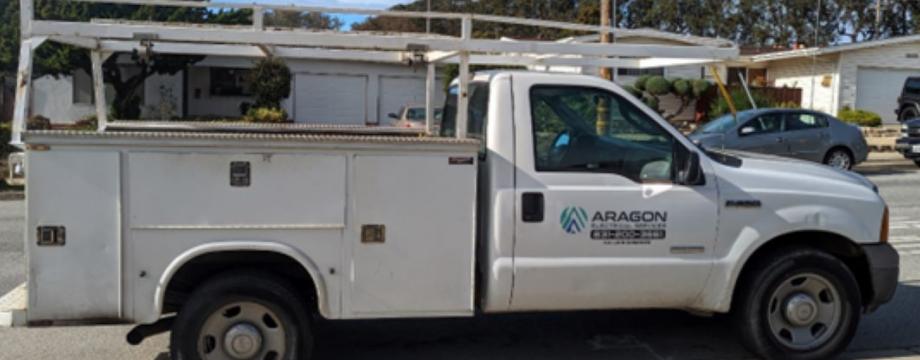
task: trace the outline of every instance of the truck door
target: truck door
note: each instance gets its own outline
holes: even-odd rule
[[[622,90],[600,81],[594,87],[536,84],[525,79],[515,79],[516,173],[516,218],[512,310],[548,310],[671,307],[688,306],[698,296],[709,274],[716,231],[718,201],[715,182],[711,178],[702,186],[683,186],[674,183],[678,159],[686,156],[692,145],[654,120],[651,115],[628,99]],[[598,126],[598,118],[608,123]]]

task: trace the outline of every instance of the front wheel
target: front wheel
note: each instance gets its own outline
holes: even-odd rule
[[[745,346],[753,353],[765,359],[798,359],[803,360],[832,358],[845,350],[855,333],[860,317],[860,293],[855,277],[843,262],[827,253],[805,248],[799,248],[777,253],[755,264],[753,272],[746,275],[739,289],[733,311],[735,325]]]
[[[916,166],[920,167],[920,159],[916,159],[914,160],[913,160]]]
[[[182,360],[288,360],[309,359],[312,346],[312,338],[304,302],[287,283],[270,275],[258,273],[230,273],[210,280],[194,292],[188,302],[181,308],[172,329],[170,344],[171,359]]]

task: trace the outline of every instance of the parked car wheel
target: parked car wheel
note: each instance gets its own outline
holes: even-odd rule
[[[830,150],[825,157],[824,164],[838,169],[845,170],[849,170],[854,166],[854,161],[853,156],[850,151],[846,149],[841,147],[837,147]]]
[[[915,159],[917,160],[914,160],[915,166],[916,164],[919,168],[920,166],[920,159]]]
[[[172,359],[182,360],[265,359],[288,360],[309,359],[313,341],[306,310],[306,302],[285,282],[268,274],[235,272],[219,276],[194,291],[189,300],[180,310],[172,329],[170,349]]]
[[[860,317],[861,301],[858,285],[854,276],[843,262],[827,253],[807,248],[796,248],[776,253],[755,264],[752,273],[745,274],[733,305],[734,323],[746,348],[758,356],[768,359],[824,359],[831,358],[845,350],[855,334]]]
[[[913,107],[909,107],[904,109],[900,112],[900,116],[899,121],[902,122],[920,117],[920,113],[918,113],[917,109]]]

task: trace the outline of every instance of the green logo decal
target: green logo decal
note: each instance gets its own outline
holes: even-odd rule
[[[576,234],[582,231],[585,227],[588,217],[586,212],[582,207],[570,206],[562,210],[560,217],[560,223],[563,230],[569,234]]]

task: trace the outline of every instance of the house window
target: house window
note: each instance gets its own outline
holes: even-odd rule
[[[91,76],[82,70],[77,70],[73,72],[72,81],[72,104],[92,104],[94,101],[94,90]]]
[[[647,68],[643,69],[635,68],[618,68],[617,71],[618,76],[632,76],[655,75],[664,76],[664,68]]]
[[[246,69],[232,68],[210,68],[210,95],[215,96],[251,96],[249,78],[250,70]]]

